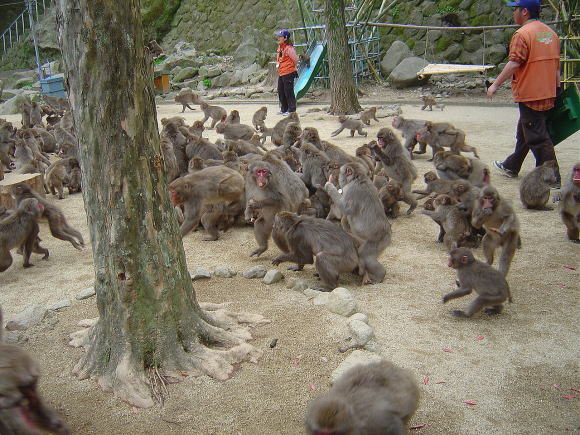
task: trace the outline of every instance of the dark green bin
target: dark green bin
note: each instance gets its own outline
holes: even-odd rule
[[[557,99],[554,108],[548,118],[547,123],[548,131],[554,145],[558,144],[579,130],[580,130],[580,99],[577,87],[574,83],[566,89]]]

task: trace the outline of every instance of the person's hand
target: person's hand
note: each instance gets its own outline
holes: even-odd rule
[[[487,97],[491,99],[497,90],[498,86],[494,83],[495,84],[490,85],[488,89],[487,90]]]

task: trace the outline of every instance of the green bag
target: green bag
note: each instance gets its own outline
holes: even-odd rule
[[[548,117],[546,122],[548,131],[554,146],[561,142],[579,130],[580,130],[580,98],[578,92],[577,85],[572,84],[557,97],[554,107]]]

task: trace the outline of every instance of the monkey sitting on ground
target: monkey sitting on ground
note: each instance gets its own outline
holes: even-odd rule
[[[421,95],[421,100],[423,101],[423,105],[421,109],[421,110],[425,110],[428,106],[430,111],[432,111],[432,106],[434,106],[441,109],[442,112],[444,109],[444,105],[438,103],[436,99],[431,95]]]
[[[148,42],[146,46],[149,50],[154,58],[156,58],[163,54],[163,50],[156,40],[153,39]]]
[[[395,128],[400,131],[404,141],[404,147],[409,153],[411,158],[413,158],[413,154],[426,154],[427,141],[419,141],[417,137],[417,133],[424,128],[427,121],[414,119],[407,119],[401,116],[395,116],[391,125]],[[442,148],[431,145],[432,149],[433,155]],[[414,148],[417,143],[419,143],[419,151],[414,152]]]
[[[338,286],[339,273],[350,272],[358,268],[358,255],[355,243],[351,236],[342,229],[331,222],[326,220],[312,217],[300,216],[295,213],[283,212],[276,213],[272,232],[277,234],[274,240],[285,239],[287,245],[279,248],[282,249],[287,247],[288,251],[272,260],[272,264],[277,265],[284,262],[293,262],[297,264],[300,270],[305,264],[311,264],[315,261],[315,268],[321,280],[321,290],[330,291]]]
[[[233,109],[223,122],[226,124],[240,124],[241,120],[240,121],[240,116],[238,110]]]
[[[66,434],[71,432],[63,421],[53,410],[47,406],[38,391],[39,367],[20,347],[3,342],[3,324],[2,311],[0,307],[0,433],[4,435],[19,434],[38,434],[47,431],[53,433]]]
[[[568,180],[561,191],[559,208],[561,218],[567,229],[567,235],[569,240],[575,243],[580,243],[579,237],[580,219],[580,161],[574,165]]]
[[[249,140],[254,136],[255,130],[251,126],[244,124],[228,124],[221,122],[216,125],[216,133],[224,135],[224,139],[237,140],[241,139],[245,140]]]
[[[502,199],[496,189],[493,186],[489,185],[482,189],[473,209],[472,216],[472,224],[474,228],[479,228],[483,227],[486,231],[482,241],[484,255],[489,265],[493,264],[495,248],[502,247],[498,270],[506,277],[516,250],[521,247],[521,241],[519,233],[519,222],[516,215],[511,206],[506,200]]]
[[[396,219],[399,215],[399,206],[398,202],[403,201],[404,197],[404,191],[402,187],[401,183],[394,181],[388,181],[384,186],[380,188],[379,193],[379,197],[384,208],[386,216]]]
[[[520,183],[520,199],[525,208],[529,209],[544,210],[552,210],[552,208],[546,206],[550,197],[550,185],[556,182],[556,178],[557,162],[554,160],[550,160],[537,167],[525,176]]]
[[[257,131],[261,131],[262,128],[266,128],[265,124],[265,120],[267,116],[267,107],[263,106],[255,112],[252,118],[252,123],[254,127]]]
[[[70,157],[54,162],[46,171],[46,183],[50,191],[54,195],[58,195],[58,199],[64,199],[64,188],[66,185],[69,189],[69,194],[74,193],[76,187],[75,182],[71,183],[71,177],[75,168],[80,168],[79,162],[76,157]]]
[[[367,133],[363,130],[364,124],[359,120],[352,119],[345,116],[339,116],[338,120],[341,125],[339,129],[331,133],[331,137],[334,137],[341,133],[345,129],[350,130],[350,136],[353,137],[356,130],[361,136],[367,137]]]
[[[361,122],[369,127],[371,119],[375,120],[375,121],[379,122],[379,121],[376,116],[377,107],[372,107],[370,108],[365,110],[361,113],[360,118]]]
[[[300,125],[300,120],[297,112],[293,112],[281,120],[277,122],[270,133],[262,129],[262,135],[264,138],[264,134],[271,136],[272,143],[277,146],[283,145],[283,138],[286,127],[289,123],[295,123]]]
[[[0,272],[3,272],[9,268],[13,261],[10,250],[22,246],[23,256],[23,267],[27,268],[33,266],[30,262],[30,256],[33,250],[39,231],[38,220],[45,207],[34,198],[28,198],[20,202],[16,211],[0,221]]]
[[[418,407],[419,393],[413,375],[388,361],[384,360],[365,364],[359,364],[345,371],[328,392],[312,401],[308,408],[305,422],[307,433],[311,435],[331,434],[336,435],[387,435],[402,434],[406,433],[406,427]]]
[[[444,295],[442,301],[445,303],[450,300],[468,295],[473,291],[477,292],[477,297],[472,301],[466,312],[459,310],[450,311],[454,316],[464,318],[469,318],[474,314],[486,307],[491,307],[484,310],[485,314],[499,314],[503,309],[503,303],[507,300],[512,304],[512,299],[509,286],[503,274],[487,264],[475,259],[471,251],[466,248],[457,248],[450,251],[448,266],[457,270],[458,278],[458,289]]]

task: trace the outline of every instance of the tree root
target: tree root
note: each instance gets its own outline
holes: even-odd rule
[[[102,337],[101,326],[97,319],[83,320],[78,324],[86,329],[71,333],[69,345],[75,347],[82,347],[86,352],[72,370],[80,379],[95,378],[103,390],[112,392],[125,401],[136,407],[149,408],[157,402],[162,404],[168,394],[167,383],[178,382],[185,377],[206,375],[219,380],[226,380],[233,375],[236,365],[248,361],[256,364],[263,352],[246,342],[253,339],[249,328],[269,323],[263,316],[244,312],[233,312],[225,309],[227,304],[202,304],[196,331],[189,331],[186,338],[181,342],[177,342],[155,355],[154,364],[147,367],[140,353],[133,350],[130,342],[111,344],[111,337]]]

